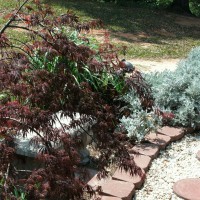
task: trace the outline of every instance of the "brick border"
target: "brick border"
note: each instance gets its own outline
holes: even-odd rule
[[[179,128],[164,126],[155,133],[151,133],[144,138],[147,143],[137,144],[133,148],[129,150],[131,156],[134,156],[137,165],[142,168],[144,174],[149,168],[153,159],[157,158],[161,149],[165,149],[167,145],[182,138],[186,133],[191,133],[192,131],[191,129]],[[144,183],[145,179],[138,176],[131,176],[127,173],[118,169],[117,169],[113,175],[105,180],[98,180],[96,176],[95,176],[87,183],[94,188],[100,186],[102,190],[101,191],[98,197],[99,197],[103,200],[132,200],[135,193],[135,189],[140,189]],[[140,154],[138,155],[133,155],[132,153],[136,151]]]

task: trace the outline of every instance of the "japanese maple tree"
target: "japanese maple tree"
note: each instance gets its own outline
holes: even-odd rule
[[[75,14],[70,11],[60,16],[55,16],[51,8],[38,0],[34,0],[29,6],[26,0],[19,9],[9,15],[9,20],[0,32],[0,49],[1,53],[0,68],[0,134],[3,139],[0,146],[1,150],[1,177],[4,182],[1,186],[1,199],[16,199],[13,192],[16,187],[23,187],[28,199],[81,199],[84,191],[88,192],[92,195],[94,191],[86,183],[80,167],[80,156],[78,152],[81,142],[80,137],[74,137],[68,132],[72,128],[81,128],[88,134],[83,128],[85,123],[90,123],[93,132],[92,139],[99,154],[97,164],[100,179],[108,174],[107,169],[113,161],[120,167],[133,174],[138,174],[142,176],[142,171],[135,163],[133,158],[129,155],[127,147],[128,138],[125,132],[116,129],[119,123],[121,102],[115,100],[121,95],[125,93],[131,85],[139,95],[145,107],[153,106],[150,91],[139,73],[134,73],[127,81],[123,75],[116,72],[125,66],[118,59],[115,47],[110,43],[106,35],[105,42],[94,49],[90,44],[90,40],[81,33],[88,32],[92,28],[103,27],[101,20],[94,20],[87,22],[81,22]],[[15,149],[13,141],[17,135],[26,136],[32,132],[36,135],[30,142],[37,145],[42,143],[43,147],[37,157],[44,166],[35,170],[23,180],[17,178],[15,168],[12,164]],[[29,34],[31,41],[27,43],[10,39],[6,31],[13,28],[26,31],[18,34]],[[72,119],[69,125],[60,122],[60,128],[55,127],[55,122],[58,118],[57,113],[60,113],[61,117],[68,117]],[[74,32],[79,33],[75,39],[70,36]],[[80,113],[80,119],[75,118],[76,113]]]

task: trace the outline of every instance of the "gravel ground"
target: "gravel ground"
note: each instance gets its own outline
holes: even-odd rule
[[[126,60],[132,63],[136,68],[138,70],[146,73],[149,72],[157,71],[160,72],[165,70],[166,69],[173,71],[175,70],[178,64],[181,60],[182,59],[168,59],[152,60],[136,59],[129,59],[131,60]]]
[[[160,156],[153,161],[149,171],[148,171],[146,180],[142,189],[137,191],[135,196],[132,200],[178,200],[183,199],[177,197],[173,192],[173,184],[177,181],[181,179],[188,178],[200,178],[200,161],[196,158],[196,154],[200,148],[200,132],[199,134],[187,135],[181,140],[173,143],[168,146],[166,150],[160,152]]]

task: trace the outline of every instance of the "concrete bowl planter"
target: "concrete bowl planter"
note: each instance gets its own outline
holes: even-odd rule
[[[43,147],[44,149],[44,145],[40,144],[36,146],[31,143],[31,141],[34,137],[38,137],[36,133],[28,132],[26,138],[21,135],[16,136],[14,139],[14,144],[16,151],[16,158],[14,162],[19,169],[21,168],[24,169],[31,170],[35,168],[38,168],[41,164],[36,161],[35,159],[38,154]],[[90,153],[88,149],[87,150],[87,146],[92,140],[92,139],[89,135],[93,136],[93,133],[89,124],[84,124],[82,128],[73,129],[69,130],[69,133],[73,136],[71,137],[78,136],[81,138],[82,143],[78,151],[79,152],[81,161],[80,164],[83,165],[87,164],[90,160]],[[57,115],[59,120],[55,120],[55,128],[61,128],[61,126],[60,122],[65,125],[69,125],[71,118],[61,118],[60,114],[58,113]],[[52,144],[53,147],[59,149],[63,147],[59,144]],[[80,116],[77,112],[77,114],[76,118],[79,120]]]

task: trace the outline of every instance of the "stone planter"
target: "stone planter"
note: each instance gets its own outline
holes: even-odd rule
[[[35,161],[35,158],[38,154],[43,147],[44,149],[44,145],[40,144],[40,145],[35,146],[31,144],[31,140],[35,137],[37,137],[36,133],[29,132],[26,137],[18,136],[16,136],[14,140],[16,151],[17,156],[15,161],[16,167],[17,165],[19,169],[22,168],[24,169],[24,167],[31,170],[41,165]],[[81,138],[82,144],[79,150],[78,150],[80,155],[81,161],[80,165],[81,164],[85,165],[86,164],[90,161],[90,157],[89,159],[90,154],[88,150],[87,151],[87,146],[92,140],[90,136],[88,135],[93,135],[89,125],[88,124],[84,124],[83,128],[69,130],[69,133],[73,136],[78,136]],[[57,115],[59,120],[55,120],[55,128],[61,128],[61,126],[60,122],[63,124],[67,125],[71,122],[71,118],[61,118],[59,112]],[[51,144],[56,148],[63,148],[59,145]],[[76,120],[80,118],[80,116],[77,112]]]

